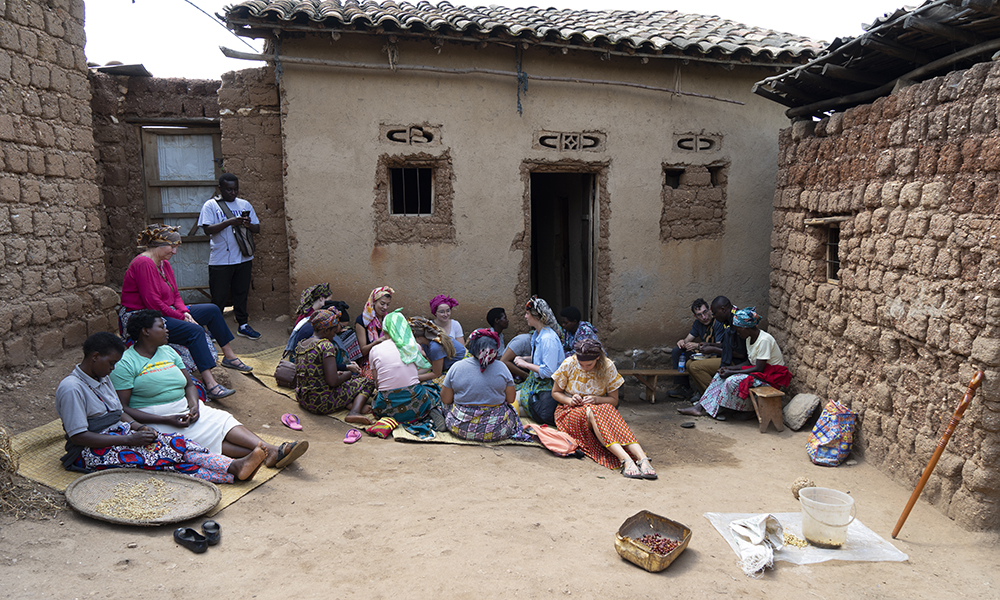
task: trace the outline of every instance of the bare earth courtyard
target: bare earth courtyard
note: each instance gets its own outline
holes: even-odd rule
[[[695,429],[682,429],[675,402],[648,404],[637,400],[637,387],[627,387],[621,410],[661,474],[658,481],[627,480],[589,460],[559,459],[538,448],[406,444],[366,437],[352,446],[341,443],[348,425],[299,411],[295,403],[242,376],[232,376],[238,394],[220,404],[254,430],[293,437],[277,420],[284,411],[299,414],[311,450],[283,473],[216,515],[222,527],[222,543],[199,556],[174,544],[170,528],[129,528],[87,519],[66,508],[52,520],[0,520],[0,598],[456,598],[565,597],[588,598],[907,598],[998,598],[1000,587],[996,566],[997,534],[966,532],[926,502],[918,503],[894,545],[910,557],[903,563],[826,562],[803,567],[781,562],[757,581],[743,575],[730,548],[702,515],[706,512],[792,512],[800,510],[788,488],[798,476],[807,476],[820,485],[848,492],[856,499],[859,520],[887,539],[911,491],[863,462],[831,469],[811,465],[804,450],[808,431],[759,434],[756,422],[717,422],[699,417]],[[678,521],[694,530],[690,546],[671,567],[659,574],[647,573],[618,557],[613,534],[625,519],[643,508]],[[0,422],[16,434],[56,418],[51,400],[56,384],[79,360],[75,349],[37,369],[18,387],[4,391]],[[247,353],[284,343],[287,323],[254,322],[265,336],[259,343],[236,338],[236,352]]]

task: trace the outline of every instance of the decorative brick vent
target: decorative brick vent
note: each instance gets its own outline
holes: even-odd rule
[[[555,150],[562,152],[574,152],[578,151],[595,152],[604,152],[607,138],[605,133],[597,131],[569,132],[559,132],[543,130],[535,133],[533,144],[533,148]]]

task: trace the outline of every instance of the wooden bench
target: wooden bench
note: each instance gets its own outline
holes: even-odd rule
[[[770,423],[774,424],[776,430],[780,432],[784,431],[782,404],[782,399],[785,394],[779,390],[773,388],[769,386],[750,387],[750,394],[753,405],[760,424],[760,432],[765,433]]]
[[[655,403],[655,395],[658,376],[687,376],[690,374],[674,369],[624,369],[617,372],[623,376],[635,376],[647,389],[648,400],[651,404]]]

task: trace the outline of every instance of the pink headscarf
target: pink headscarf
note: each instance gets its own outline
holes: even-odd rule
[[[459,304],[456,300],[448,296],[444,295],[436,295],[430,302],[431,315],[436,315],[436,309],[442,304],[447,304],[448,306],[453,308]]]

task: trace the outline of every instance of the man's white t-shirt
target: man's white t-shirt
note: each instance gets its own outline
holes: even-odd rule
[[[236,241],[232,227],[226,227],[220,232],[210,235],[210,250],[209,265],[214,266],[239,264],[254,259],[243,255]],[[199,218],[199,226],[214,225],[220,224],[228,218],[217,203],[222,201],[220,196],[216,196],[204,203]],[[234,216],[238,216],[244,211],[249,211],[250,220],[252,224],[259,224],[258,218],[251,204],[242,198],[237,198],[232,202],[226,203]]]

